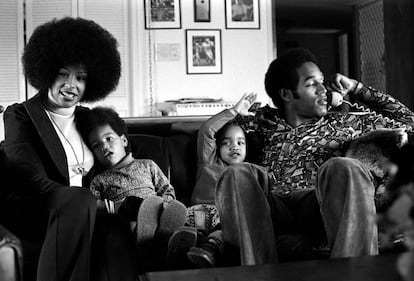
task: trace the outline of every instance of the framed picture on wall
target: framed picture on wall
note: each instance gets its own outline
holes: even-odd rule
[[[210,0],[194,0],[194,21],[197,22],[210,22]]]
[[[222,74],[222,55],[221,30],[191,29],[186,29],[186,52],[187,70],[187,74]]]
[[[145,20],[145,29],[181,29],[181,7],[180,0],[144,0]]]
[[[259,0],[225,0],[225,25],[227,29],[260,29],[260,13]]]

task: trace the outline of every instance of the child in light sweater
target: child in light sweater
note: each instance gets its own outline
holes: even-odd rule
[[[102,107],[96,107],[84,113],[78,117],[79,131],[93,153],[96,160],[95,164],[100,171],[91,181],[90,189],[97,199],[98,210],[119,214],[128,220],[132,230],[136,233],[137,247],[147,243],[156,236],[163,241],[167,241],[178,226],[184,225],[187,213],[186,206],[175,199],[175,192],[167,177],[163,173],[159,167],[153,160],[145,159],[134,159],[130,151],[130,147],[127,137],[127,128],[125,123],[113,109]]]
[[[256,99],[256,93],[246,94],[238,101],[234,107],[225,110],[212,117],[203,124],[198,133],[197,144],[198,167],[196,184],[191,198],[192,206],[188,208],[188,214],[186,226],[178,229],[171,238],[169,244],[169,260],[173,261],[177,261],[176,256],[182,256],[185,252],[189,261],[193,264],[199,267],[211,267],[215,265],[216,261],[216,256],[221,254],[223,250],[222,231],[221,233],[219,215],[215,206],[214,197],[215,186],[221,174],[227,166],[239,163],[244,161],[246,156],[246,139],[245,134],[241,127],[233,120],[238,114],[246,116],[255,114],[249,111],[249,109]]]

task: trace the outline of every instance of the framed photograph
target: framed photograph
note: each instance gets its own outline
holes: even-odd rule
[[[187,74],[218,74],[222,73],[222,69],[221,30],[191,29],[186,29],[186,46],[187,68]]]
[[[210,0],[194,0],[194,21],[197,22],[210,22]]]
[[[180,0],[144,0],[145,20],[145,29],[181,29],[181,13]]]
[[[225,0],[225,25],[227,29],[260,29],[260,13],[259,0]]]

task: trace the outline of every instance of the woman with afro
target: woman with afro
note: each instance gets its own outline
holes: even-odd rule
[[[38,91],[37,95],[22,103],[9,106],[4,114],[5,133],[4,150],[9,165],[8,184],[2,187],[2,198],[8,198],[2,205],[6,211],[0,211],[1,222],[24,241],[34,242],[41,245],[40,253],[34,267],[24,263],[25,280],[32,280],[37,274],[37,280],[87,280],[91,279],[96,280],[135,280],[133,244],[129,244],[129,230],[117,217],[96,216],[96,201],[88,189],[80,187],[87,186],[88,179],[93,175],[94,158],[91,152],[83,141],[76,128],[77,115],[88,108],[79,106],[79,102],[93,102],[103,99],[116,88],[120,77],[121,65],[116,39],[106,30],[94,22],[86,19],[65,17],[61,19],[55,19],[36,28],[24,50],[22,61],[26,78]]]

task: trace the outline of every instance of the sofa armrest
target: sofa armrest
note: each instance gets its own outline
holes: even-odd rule
[[[23,270],[22,266],[23,264],[23,259],[22,248],[20,240],[14,235],[0,224],[0,280],[7,281],[18,281],[22,280],[22,274]]]

